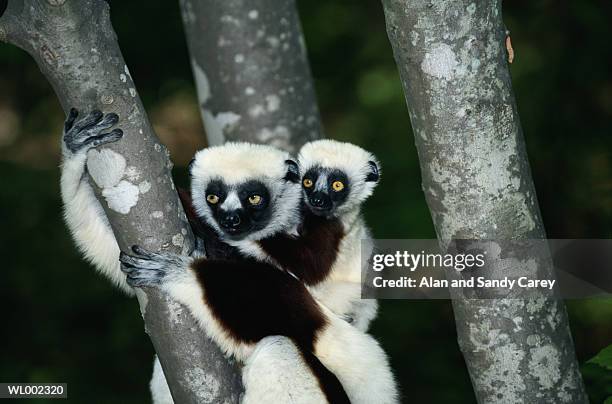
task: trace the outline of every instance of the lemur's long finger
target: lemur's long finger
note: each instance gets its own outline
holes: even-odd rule
[[[159,260],[138,257],[125,254],[125,255],[120,257],[121,262],[128,267],[133,267],[139,270],[143,270],[156,271],[162,270],[166,267],[167,263],[163,261]]]
[[[115,129],[110,132],[88,138],[82,143],[85,145],[90,145],[94,147],[104,144],[111,143],[117,141],[123,137],[123,131],[120,129]]]
[[[147,271],[137,272],[129,274],[126,279],[129,285],[135,287],[144,286],[159,285],[162,279],[162,275],[158,274],[157,272]]]
[[[84,118],[80,120],[75,123],[72,129],[78,132],[82,131],[84,129],[91,127],[95,125],[102,120],[103,116],[102,112],[98,110],[95,110],[90,113]]]
[[[126,254],[122,252],[119,258],[121,263],[126,266],[128,267],[137,268],[139,267],[143,260],[139,258]]]
[[[132,251],[137,255],[142,257],[153,258],[156,254],[137,245],[133,245],[135,246],[132,246]]]
[[[107,129],[108,129],[118,123],[119,119],[119,116],[115,113],[109,113],[104,115],[102,120],[96,124],[94,130],[101,131]]]
[[[124,255],[120,255],[120,262],[129,267],[137,268],[141,268],[145,260],[126,254],[122,254]]]
[[[120,268],[125,274],[132,272],[134,268],[134,266],[128,263],[124,262],[124,256],[126,256],[128,255],[120,251],[120,255],[119,259],[120,263]]]
[[[74,107],[70,109],[68,116],[65,122],[64,128],[64,132],[68,132],[72,127],[75,121],[78,116],[78,110]]]
[[[127,284],[132,287],[138,287],[147,286],[151,284],[149,281],[141,278],[137,278],[130,275],[128,275],[126,279]]]

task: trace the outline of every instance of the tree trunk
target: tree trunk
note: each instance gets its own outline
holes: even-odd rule
[[[295,154],[305,142],[322,137],[322,126],[295,0],[255,0],[247,2],[241,0],[205,1],[181,0],[180,4],[198,97],[201,115],[206,132],[209,145],[220,145],[227,141],[243,141],[273,145]],[[240,387],[231,386],[236,392]]]
[[[159,142],[152,129],[118,45],[109,17],[109,6],[104,0],[10,0],[6,10],[0,19],[0,39],[16,45],[32,55],[43,73],[52,85],[65,111],[74,106],[85,111],[99,109],[105,112],[116,112],[120,117],[119,125],[124,131],[125,135],[122,141],[106,146],[122,156],[127,162],[125,174],[128,181],[126,192],[130,192],[134,204],[127,214],[114,211],[100,198],[120,248],[126,252],[131,245],[138,244],[152,250],[165,249],[169,251],[187,253],[193,249],[194,239],[175,190],[170,170],[172,165],[165,148]],[[198,403],[237,402],[239,393],[236,373],[215,344],[205,338],[186,309],[155,290],[150,289],[137,294],[147,331],[159,356],[175,401],[181,403]],[[151,212],[163,212],[163,217],[152,215]]]
[[[294,0],[254,0],[249,2],[241,0],[205,0],[199,1],[181,0],[181,9],[191,57],[202,117],[210,146],[237,140],[269,144],[294,153],[306,142],[321,137],[322,128],[300,23]]]
[[[495,240],[544,239],[545,233],[537,202],[509,74],[500,1],[468,0],[383,0],[388,34],[400,72],[419,156],[425,194],[440,243],[446,246],[451,239],[490,239]],[[537,299],[468,299],[461,292],[453,291],[453,306],[456,320],[459,344],[465,359],[478,402],[531,403],[546,402],[587,403],[586,396],[576,360],[565,307],[561,301],[545,294]],[[515,267],[505,269],[510,273],[526,267],[525,259],[511,251],[501,251],[515,259]],[[540,267],[532,272],[542,271],[550,276],[550,268]]]

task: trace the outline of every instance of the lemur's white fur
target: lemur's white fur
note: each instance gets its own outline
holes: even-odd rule
[[[377,312],[377,300],[361,300],[362,241],[370,241],[371,235],[360,212],[361,205],[372,194],[377,182],[365,180],[371,169],[369,162],[373,162],[379,167],[379,163],[374,155],[353,144],[329,140],[319,140],[305,144],[299,152],[298,160],[301,176],[313,167],[339,169],[347,175],[350,186],[349,193],[344,203],[337,208],[336,215],[343,224],[345,235],[340,243],[338,255],[328,278],[321,283],[310,288],[311,292],[320,302],[339,315],[348,315],[353,318],[355,327],[366,331]],[[327,177],[323,174],[315,186],[322,181],[327,184]],[[372,251],[364,251],[362,256],[366,256]],[[371,241],[364,245],[371,246]]]
[[[127,285],[124,274],[120,271],[119,257],[120,251],[117,243],[107,218],[100,203],[96,198],[85,171],[87,156],[87,151],[83,150],[73,153],[62,144],[63,159],[61,169],[61,178],[60,182],[61,194],[64,206],[64,217],[74,240],[77,246],[84,256],[90,262],[102,273],[109,278],[112,282],[129,295],[133,294],[132,288]]]
[[[307,366],[294,343],[288,338],[281,336],[272,336],[265,338],[259,342],[251,355],[246,361],[242,371],[242,380],[246,393],[241,404],[283,403],[306,404],[316,404],[325,403],[326,399],[319,386],[318,382]]]

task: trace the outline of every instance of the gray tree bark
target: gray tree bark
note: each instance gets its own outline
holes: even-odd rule
[[[382,0],[389,37],[400,73],[420,161],[424,190],[439,240],[446,246],[453,239],[490,239],[494,240],[541,239],[546,237],[538,206],[508,68],[501,0]],[[576,360],[565,307],[562,302],[547,294],[531,299],[470,299],[461,291],[452,291],[458,338],[479,403],[588,403]],[[525,271],[526,259],[515,251],[500,251],[511,265],[503,269],[511,275],[518,271]],[[550,276],[550,269],[539,260],[532,272]],[[448,273],[449,278],[457,278],[458,274]]]
[[[188,253],[193,249],[194,240],[173,184],[170,171],[172,164],[164,146],[160,144],[152,129],[118,45],[109,17],[109,6],[104,0],[9,0],[7,9],[0,17],[0,39],[24,49],[32,56],[53,87],[65,112],[73,106],[86,111],[94,109],[117,113],[120,117],[119,125],[125,132],[124,138],[118,143],[106,146],[126,160],[125,178],[127,183],[124,191],[131,194],[134,205],[126,215],[109,208],[97,189],[99,199],[103,205],[120,248],[126,252],[135,243],[149,249]],[[239,394],[237,374],[214,343],[205,338],[186,309],[154,290],[137,293],[146,329],[159,356],[174,398],[178,403],[204,403],[237,402]]]
[[[181,8],[199,100],[202,117],[210,146],[237,140],[269,144],[294,153],[305,143],[322,136],[322,128],[300,23],[294,0],[220,0],[180,0]]]

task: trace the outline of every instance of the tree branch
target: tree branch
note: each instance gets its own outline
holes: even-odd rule
[[[445,245],[452,239],[490,239],[495,240],[544,239],[545,233],[537,202],[509,74],[500,1],[412,0],[382,0],[386,17],[387,31],[401,76],[421,166],[423,186],[439,239]],[[553,402],[586,403],[587,399],[577,364],[564,304],[545,293],[538,299],[468,299],[464,294],[453,292],[453,304],[459,341],[479,403],[500,402]],[[510,275],[525,268],[525,260],[515,251],[501,251],[504,256],[515,258],[515,265],[506,269]],[[541,265],[533,270],[545,278],[552,277],[550,266]]]
[[[294,153],[306,142],[321,137],[322,128],[298,14],[294,0],[255,0],[247,2],[239,0],[205,0],[199,1],[181,0],[181,9],[191,57],[203,122],[211,145],[221,144],[225,141],[238,140],[270,144]]]
[[[98,109],[108,112],[116,112],[120,117],[119,125],[126,134],[121,142],[107,146],[126,160],[126,192],[130,193],[134,205],[128,208],[127,214],[110,209],[97,188],[97,196],[105,210],[120,248],[126,252],[131,245],[138,244],[152,250],[166,249],[175,252],[189,253],[193,248],[193,236],[174,188],[170,170],[171,163],[165,149],[154,134],[121,53],[109,17],[109,6],[104,0],[9,0],[7,9],[0,19],[0,39],[19,46],[33,56],[41,70],[52,85],[65,111],[74,106],[86,110]],[[154,290],[137,294],[148,333],[159,356],[175,401],[182,403],[223,402],[237,402],[239,392],[230,388],[236,379],[234,370],[214,343],[205,338],[186,309]]]

